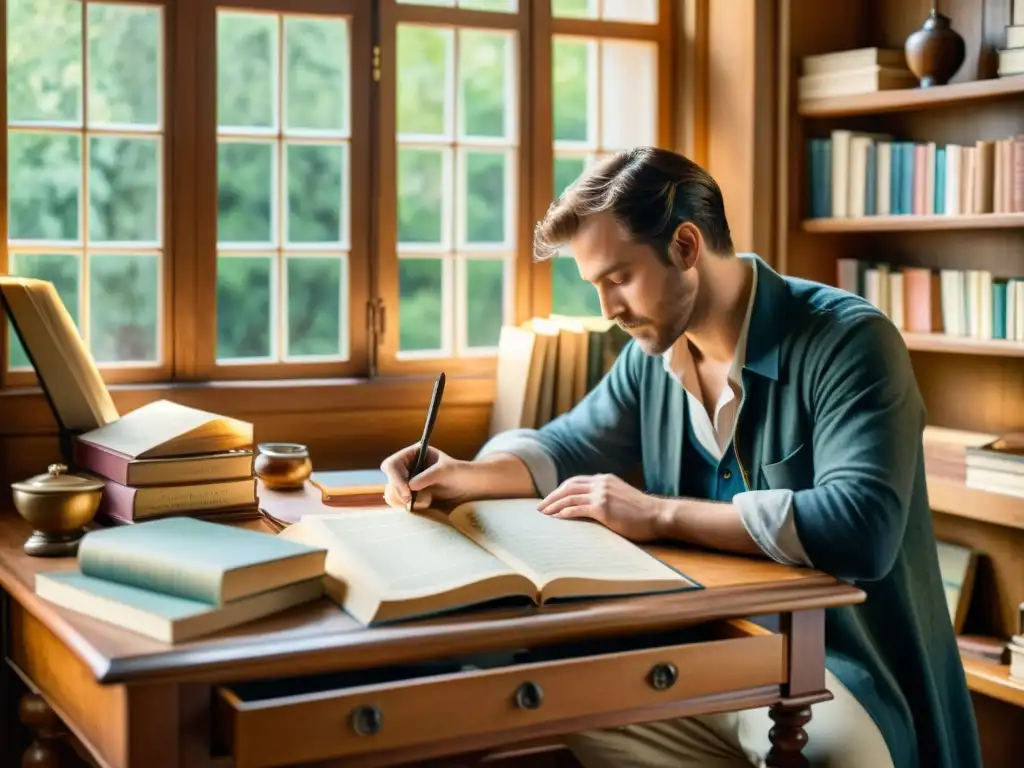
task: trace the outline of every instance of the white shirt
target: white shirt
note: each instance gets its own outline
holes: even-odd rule
[[[753,272],[753,278],[745,316],[737,341],[734,359],[727,377],[728,386],[724,387],[713,410],[713,416],[709,414],[704,404],[688,339],[683,335],[663,355],[664,366],[667,372],[684,387],[687,397],[689,414],[694,436],[706,451],[717,460],[721,459],[734,434],[736,419],[743,394],[742,373],[745,360],[748,332],[757,286],[757,270],[752,257],[740,256],[750,267]]]

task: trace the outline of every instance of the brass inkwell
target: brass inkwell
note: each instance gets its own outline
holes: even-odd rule
[[[66,464],[55,463],[48,466],[48,472],[12,484],[14,506],[18,512],[33,528],[33,532],[23,546],[28,555],[44,557],[59,557],[75,555],[86,526],[97,513],[102,498],[103,480],[68,474]]]

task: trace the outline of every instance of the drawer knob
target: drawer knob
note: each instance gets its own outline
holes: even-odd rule
[[[381,730],[382,724],[382,712],[377,706],[367,705],[363,705],[358,707],[353,711],[351,724],[353,729],[357,734],[366,736],[376,734]]]
[[[649,673],[648,680],[651,686],[657,690],[665,690],[674,685],[678,677],[678,672],[676,666],[669,662],[655,664]]]
[[[543,692],[540,686],[532,682],[528,681],[521,684],[517,689],[514,696],[516,705],[521,709],[530,710],[537,709],[541,705],[543,698]]]

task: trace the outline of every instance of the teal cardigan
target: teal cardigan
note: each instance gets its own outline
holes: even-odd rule
[[[868,597],[862,604],[826,610],[826,665],[873,716],[898,768],[973,768],[981,763],[976,721],[943,592],[926,486],[922,440],[926,414],[903,339],[889,319],[862,298],[829,286],[782,276],[755,256],[758,278],[742,375],[744,388],[734,442],[746,490],[733,498],[748,529],[769,556],[782,562],[805,564],[857,585]],[[527,461],[541,494],[576,474],[610,473],[628,477],[640,463],[648,492],[676,497],[680,493],[686,413],[683,388],[666,372],[661,357],[650,357],[630,341],[607,376],[577,407],[541,428],[496,436],[483,452],[512,451]]]

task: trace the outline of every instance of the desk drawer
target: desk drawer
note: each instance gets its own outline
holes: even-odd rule
[[[371,671],[353,673],[345,687],[332,684],[331,675],[309,680],[241,684],[218,689],[215,719],[219,740],[233,756],[237,768],[259,768],[383,752],[403,754],[449,742],[469,750],[495,743],[498,732],[517,740],[538,732],[539,725],[552,734],[560,721],[571,731],[581,718],[596,718],[701,697],[783,684],[786,679],[785,638],[745,621],[726,621],[699,628],[701,634],[684,637],[663,635],[630,650],[606,650],[618,646],[577,644],[561,650],[546,650],[471,667],[446,666],[381,671],[376,678]]]

